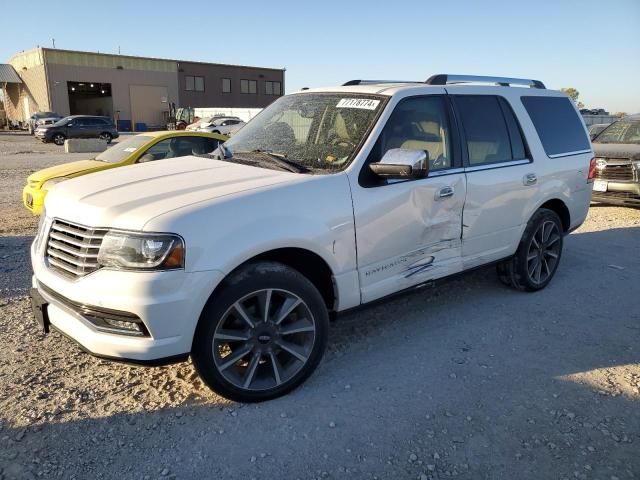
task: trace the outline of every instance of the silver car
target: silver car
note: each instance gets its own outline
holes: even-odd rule
[[[198,131],[223,134],[230,136],[235,133],[247,123],[237,117],[215,117],[209,122],[201,123]]]

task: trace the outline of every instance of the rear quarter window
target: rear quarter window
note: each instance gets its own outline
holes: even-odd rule
[[[591,150],[590,142],[585,131],[583,124],[569,98],[561,97],[523,96],[521,100],[532,121],[546,153],[550,157],[561,156],[574,153],[581,153]]]

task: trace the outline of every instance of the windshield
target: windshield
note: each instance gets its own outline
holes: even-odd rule
[[[145,135],[137,135],[119,142],[98,155],[95,159],[101,161],[109,163],[117,163],[123,160],[139,149],[141,147],[147,144],[153,138]]]
[[[63,126],[67,124],[71,119],[69,117],[65,117],[52,124],[55,126]]]
[[[304,93],[282,97],[270,105],[226,142],[225,146],[233,155],[241,160],[253,154],[262,152],[272,154],[311,170],[322,173],[329,173],[345,168],[356,154],[359,146],[374,123],[385,102],[385,97],[379,96],[347,93],[329,94]]]
[[[640,120],[621,120],[612,124],[601,132],[594,140],[594,143],[609,143],[632,144],[640,144]]]

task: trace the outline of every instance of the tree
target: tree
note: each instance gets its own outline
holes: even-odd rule
[[[616,112],[614,115],[619,118],[621,118],[627,116],[627,113],[625,112]]]
[[[579,95],[579,91],[572,87],[569,87],[565,88],[561,88],[561,91],[565,93],[575,102],[579,101],[578,100]]]

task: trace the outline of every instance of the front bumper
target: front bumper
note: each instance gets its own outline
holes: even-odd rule
[[[46,312],[50,325],[75,341],[85,350],[97,356],[143,363],[156,362],[162,359],[184,357],[190,353],[194,333],[202,310],[212,291],[223,278],[222,272],[212,271],[187,273],[181,270],[161,272],[143,272],[119,271],[103,268],[83,277],[73,280],[63,277],[48,268],[42,252],[35,252],[35,242],[31,249],[33,271],[32,285],[47,302]],[[87,310],[124,312],[139,319],[144,326],[145,336],[137,336],[101,331],[92,320],[87,317]]]
[[[604,179],[600,181],[607,181],[607,192],[593,191],[592,199],[593,201],[619,205],[629,205],[640,206],[640,183],[631,181],[611,181]]]
[[[44,204],[44,199],[47,193],[47,190],[26,185],[23,190],[22,194],[23,202],[24,206],[33,213],[37,215],[41,214]]]

